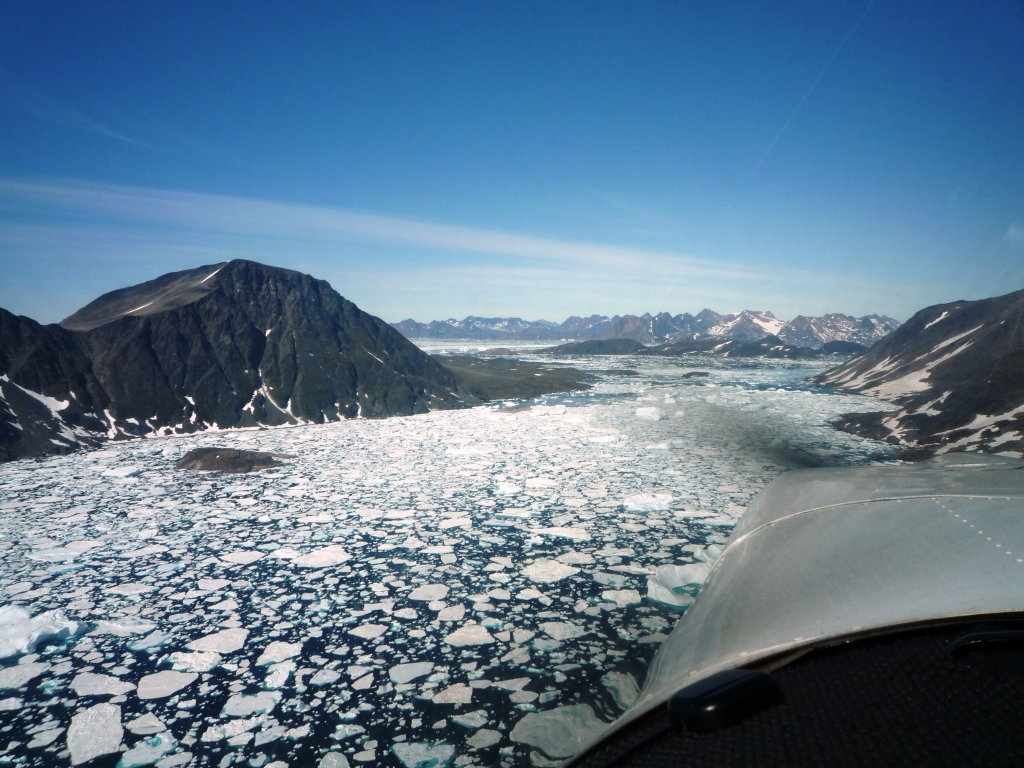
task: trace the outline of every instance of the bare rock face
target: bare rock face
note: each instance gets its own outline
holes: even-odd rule
[[[279,466],[278,458],[290,458],[284,454],[277,454],[220,447],[194,448],[175,463],[178,469],[235,473],[242,473]]]

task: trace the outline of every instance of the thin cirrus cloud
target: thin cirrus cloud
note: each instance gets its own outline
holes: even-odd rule
[[[452,252],[619,269],[655,270],[695,277],[755,282],[778,278],[754,268],[682,255],[623,246],[550,239],[515,233],[430,222],[328,207],[300,205],[202,193],[172,191],[71,181],[30,181],[0,178],[0,208],[46,222],[41,229],[81,229],[82,220],[93,226],[105,224],[148,232],[153,239],[178,239],[181,231],[208,236],[230,252],[232,239],[237,239],[239,252],[249,253],[252,241],[268,238],[293,243],[293,252],[301,253],[308,246],[357,241],[405,246],[437,252]]]
[[[153,149],[151,145],[127,133],[111,127],[50,96],[42,91],[0,70],[0,83],[3,87],[4,96],[0,103],[9,110],[23,113],[65,128],[86,132],[136,146]]]

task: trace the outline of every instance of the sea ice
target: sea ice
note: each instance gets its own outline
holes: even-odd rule
[[[642,419],[657,421],[663,420],[665,417],[664,413],[660,408],[654,407],[640,407],[636,409],[636,417]]]
[[[144,700],[165,698],[174,694],[193,683],[198,678],[198,674],[172,671],[161,671],[141,678],[138,684],[137,697]]]
[[[350,763],[344,754],[339,752],[329,752],[322,757],[316,768],[350,768]]]
[[[28,610],[19,605],[0,606],[0,660],[34,652],[37,645],[43,642],[61,642],[84,631],[84,625],[67,619],[63,611],[58,610],[48,611],[32,617]]]
[[[553,583],[579,573],[580,569],[566,565],[555,560],[542,559],[522,569],[522,574],[534,581],[545,583]]]
[[[132,733],[138,735],[149,735],[161,732],[167,729],[166,725],[158,718],[151,713],[146,713],[127,723],[125,727]]]
[[[256,714],[261,715],[269,714],[274,709],[281,698],[281,692],[276,691],[262,691],[255,694],[234,694],[228,699],[223,708],[223,714],[233,717],[244,717]]]
[[[25,685],[30,681],[50,669],[50,664],[41,662],[30,662],[11,667],[0,668],[0,690],[7,689],[16,689]]]
[[[624,504],[627,510],[639,512],[648,512],[665,511],[670,510],[673,498],[671,494],[640,494],[628,497],[624,500]]]
[[[321,548],[291,560],[292,564],[302,567],[315,568],[322,568],[341,564],[350,559],[350,556],[341,545],[329,545]]]
[[[288,643],[280,641],[272,641],[262,653],[256,662],[257,666],[269,664],[289,659],[301,654],[303,643]]]
[[[602,600],[615,603],[617,607],[622,608],[627,607],[628,605],[641,603],[641,597],[638,591],[634,589],[627,589],[625,590],[608,590],[601,593]]]
[[[397,665],[391,668],[389,674],[391,680],[396,683],[408,683],[420,677],[430,674],[435,666],[432,662],[417,662]]]
[[[186,647],[192,650],[199,651],[217,652],[222,654],[231,653],[240,649],[244,646],[249,633],[248,629],[238,628],[232,628],[202,637],[189,643]]]
[[[121,707],[112,704],[102,703],[80,711],[72,717],[67,736],[67,742],[72,765],[79,765],[102,755],[118,752],[123,734],[121,722]]]
[[[444,742],[403,742],[392,745],[391,751],[402,763],[407,768],[442,768],[451,761],[455,753],[454,747]]]
[[[513,741],[525,743],[538,748],[551,758],[568,758],[574,756],[584,744],[598,735],[606,728],[606,724],[599,720],[590,706],[585,704],[579,704],[542,712],[530,712],[517,722],[510,735]]]
[[[475,645],[481,645],[493,643],[494,639],[489,633],[486,628],[477,624],[470,624],[462,627],[445,637],[445,642],[454,647],[461,647]]]
[[[368,623],[357,626],[353,629],[349,630],[349,634],[365,639],[370,639],[378,637],[387,631],[387,626],[373,623]]]
[[[471,747],[475,749],[482,749],[494,745],[501,741],[502,735],[499,731],[488,729],[480,729],[469,738],[466,743]]]
[[[431,700],[436,704],[454,704],[456,705],[467,704],[471,702],[473,689],[469,686],[463,683],[457,683],[441,691],[434,695]]]
[[[578,637],[586,633],[585,629],[576,624],[565,622],[544,622],[539,625],[544,632],[556,640],[561,641]]]
[[[699,562],[683,565],[669,565],[659,566],[655,576],[648,577],[647,583],[648,589],[647,597],[651,600],[665,605],[684,608],[693,603],[695,591],[702,585],[710,570],[708,563]]]
[[[177,746],[177,742],[168,732],[164,732],[140,741],[133,747],[124,753],[118,764],[118,768],[138,768],[156,763],[162,757],[173,750]]]
[[[244,565],[249,565],[263,558],[265,554],[252,550],[243,550],[221,555],[221,559],[231,564]]]
[[[441,600],[446,597],[449,591],[449,587],[442,584],[428,584],[416,588],[408,596],[410,600],[419,601],[430,601]]]
[[[628,709],[639,696],[639,688],[633,676],[627,673],[613,671],[606,674],[602,677],[602,682],[611,693],[617,704],[623,709]]]
[[[134,684],[106,675],[84,672],[76,675],[70,684],[70,688],[79,696],[116,695],[123,694],[136,688]]]
[[[591,536],[589,532],[584,529],[576,527],[553,526],[544,528],[536,529],[534,532],[538,534],[555,538],[565,538],[577,541],[587,541],[591,540]]]
[[[177,652],[170,654],[169,659],[173,670],[188,672],[207,672],[219,665],[222,659],[220,653],[196,651],[191,653]]]

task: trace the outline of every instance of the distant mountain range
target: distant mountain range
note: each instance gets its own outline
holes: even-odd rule
[[[547,321],[526,321],[519,318],[486,318],[471,316],[460,321],[453,319],[423,323],[408,319],[391,325],[409,339],[435,338],[494,340],[561,340],[632,339],[648,345],[707,339],[733,339],[739,341],[757,341],[769,336],[777,336],[783,343],[797,347],[821,348],[826,342],[843,341],[869,346],[899,327],[899,322],[886,316],[870,315],[859,318],[840,314],[831,314],[820,317],[799,316],[788,322],[778,320],[772,313],[746,310],[741,313],[722,315],[706,308],[696,315],[685,313],[673,316],[668,313],[618,316],[611,317],[596,315],[586,318],[573,316],[560,324]]]
[[[861,355],[819,376],[819,382],[838,389],[874,395],[899,407],[892,412],[846,415],[840,426],[854,432],[932,450],[1023,451],[1024,442],[1024,290],[994,298],[937,305],[921,310],[892,334]]]
[[[120,437],[190,432],[202,429],[322,422],[357,416],[375,417],[461,407],[458,376],[421,351],[383,321],[364,312],[334,291],[327,282],[293,271],[239,260],[166,275],[146,283],[105,294],[58,324],[44,325],[0,309],[0,460],[62,452]]]

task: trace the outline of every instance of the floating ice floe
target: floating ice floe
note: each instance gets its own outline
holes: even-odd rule
[[[639,695],[639,689],[636,681],[633,676],[627,673],[613,671],[604,675],[601,680],[607,689],[612,693],[613,697],[620,708],[627,709],[633,704]]]
[[[50,669],[50,664],[39,662],[30,662],[0,669],[0,690],[20,688]]]
[[[264,557],[264,553],[252,550],[242,550],[222,555],[221,559],[227,563],[239,565],[248,565],[258,561]]]
[[[654,407],[640,407],[636,409],[636,418],[658,421],[665,418],[664,412],[660,408]]]
[[[455,752],[454,747],[444,742],[404,742],[394,744],[391,748],[392,753],[399,759],[406,768],[440,768],[447,765],[453,759]]]
[[[641,597],[638,591],[634,589],[628,589],[626,590],[608,590],[601,593],[601,599],[606,601],[615,603],[617,607],[622,608],[635,604],[641,603]]]
[[[125,726],[131,733],[138,735],[149,735],[161,732],[167,730],[167,727],[161,720],[151,713],[146,713],[127,723]]]
[[[206,651],[224,654],[231,653],[243,647],[250,631],[243,628],[231,628],[199,638],[189,643],[186,647],[195,651]]]
[[[62,642],[85,631],[85,625],[68,619],[62,610],[48,611],[33,617],[27,609],[18,605],[0,606],[0,660],[26,654],[32,653],[40,643],[51,642]]]
[[[119,695],[135,689],[135,685],[111,676],[87,672],[76,674],[69,687],[79,696]]]
[[[673,498],[671,494],[655,494],[639,494],[625,498],[624,503],[627,510],[638,512],[647,512],[666,511],[670,509],[672,504]]]
[[[435,666],[432,662],[417,662],[397,665],[391,668],[389,672],[389,676],[392,681],[399,684],[408,683],[420,677],[430,674]]]
[[[584,744],[597,736],[606,728],[607,724],[599,720],[590,706],[586,703],[558,708],[543,712],[530,712],[517,722],[510,735],[514,742],[525,743],[538,748],[550,758],[568,758],[576,755]]]
[[[494,638],[490,634],[485,627],[477,624],[470,624],[464,626],[449,634],[444,638],[445,642],[454,647],[459,647],[490,644],[494,642]]]
[[[256,666],[260,666],[286,660],[292,658],[301,654],[303,643],[289,643],[281,641],[272,641],[262,653],[256,662]]]
[[[300,567],[315,568],[323,568],[341,564],[348,560],[350,556],[341,545],[329,545],[292,559],[291,563]]]
[[[449,587],[442,584],[430,584],[417,587],[408,596],[410,600],[419,601],[430,601],[441,600],[446,597],[449,591]]]
[[[255,694],[234,694],[228,699],[223,708],[223,714],[233,717],[245,717],[253,715],[263,715],[271,713],[281,699],[281,692],[276,691],[261,691]]]
[[[458,705],[471,703],[472,698],[473,688],[463,683],[457,683],[439,692],[432,697],[431,701],[436,704],[453,704]]]
[[[678,608],[684,608],[693,603],[694,597],[710,571],[710,566],[706,563],[701,562],[682,565],[669,565],[659,566],[655,575],[648,578],[647,584],[648,590],[647,596],[651,601]]]
[[[122,479],[134,477],[141,475],[142,469],[136,466],[127,466],[108,469],[101,473],[103,477]]]
[[[553,583],[579,573],[580,569],[561,563],[556,560],[538,559],[536,562],[522,569],[523,575],[532,580],[543,583]]]
[[[121,722],[121,707],[112,704],[102,703],[81,711],[73,716],[68,730],[67,741],[72,765],[79,765],[100,756],[118,752],[123,734],[123,728]]]
[[[578,541],[589,541],[591,537],[590,533],[584,529],[573,527],[554,526],[544,528],[536,529],[534,533],[555,538],[565,538]]]
[[[220,653],[209,651],[197,651],[189,653],[181,652],[171,653],[168,659],[174,671],[195,672],[207,672],[219,665],[222,659]]]
[[[135,616],[124,616],[98,622],[89,634],[94,635],[111,635],[119,637],[127,637],[131,635],[145,634],[154,630],[157,626],[153,621]]]
[[[349,630],[349,634],[364,639],[370,639],[378,637],[386,632],[388,628],[384,625],[372,623],[368,623],[357,626],[353,629]]]
[[[142,677],[138,684],[137,697],[142,700],[167,698],[195,682],[199,674],[170,671],[163,671]]]
[[[177,746],[177,742],[168,732],[162,732],[148,738],[139,741],[130,749],[124,752],[116,768],[139,768],[157,763],[160,758],[173,750]]]

